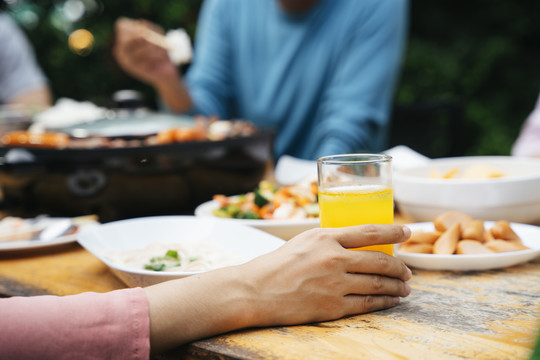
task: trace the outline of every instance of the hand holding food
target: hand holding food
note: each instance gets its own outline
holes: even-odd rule
[[[438,216],[433,222],[434,226],[436,230],[431,232],[417,231],[413,232],[409,240],[399,246],[399,251],[403,252],[447,255],[456,254],[483,254],[523,250],[528,249],[522,242],[518,235],[513,230],[509,222],[503,220],[495,222],[491,228],[486,229],[483,220],[475,219],[466,214],[454,211],[449,211]]]
[[[125,18],[121,18],[116,21],[115,28],[115,42],[113,53],[118,63],[127,73],[149,84],[156,86],[173,81],[179,81],[180,75],[176,66],[171,60],[167,49],[153,41],[163,31],[153,24],[144,20],[137,20]],[[147,34],[157,33],[152,37]]]

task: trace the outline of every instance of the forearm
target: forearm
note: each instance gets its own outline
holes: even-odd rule
[[[50,359],[70,358],[75,359],[87,358],[104,359],[116,358],[121,359],[148,359],[150,345],[148,339],[149,332],[147,300],[141,288],[116,290],[108,293],[85,293],[61,297],[55,296],[15,297],[0,300],[0,340],[1,358],[12,359],[27,359],[31,358]]]
[[[42,87],[27,91],[12,98],[7,101],[8,104],[24,105],[28,107],[37,107],[40,109],[44,109],[52,105],[52,95],[47,85]]]
[[[359,114],[358,116],[338,116],[332,120],[325,123],[321,126],[313,140],[317,142],[316,151],[313,158],[334,154],[371,151],[372,152],[380,151],[378,144],[383,128],[374,122],[366,119],[361,121],[363,115]]]
[[[183,79],[179,76],[161,82],[154,85],[157,92],[160,97],[170,109],[174,112],[184,112],[188,110],[192,107],[192,101],[188,89],[182,80]]]
[[[243,280],[244,276],[238,267],[231,267],[165,283],[155,285],[145,289],[149,303],[150,313],[150,340],[152,353],[159,353],[171,348],[199,339],[245,327],[251,326],[249,312],[249,306],[245,299],[246,290]]]

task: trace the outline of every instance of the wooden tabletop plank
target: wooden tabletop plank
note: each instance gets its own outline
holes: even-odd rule
[[[58,295],[70,295],[87,291],[98,292],[105,292],[126,287],[126,285],[114,276],[105,265],[90,253],[77,244],[73,243],[42,249],[0,253],[0,295],[5,296],[23,295],[28,296],[45,294]]]

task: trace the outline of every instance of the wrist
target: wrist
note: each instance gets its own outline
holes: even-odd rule
[[[155,285],[145,288],[149,304],[150,322],[150,337],[152,352],[157,353],[191,341],[255,325],[252,318],[254,293],[246,284],[244,273],[237,267],[231,267],[192,276]]]
[[[183,112],[188,110],[191,106],[191,98],[187,89],[184,84],[181,76],[177,72],[176,75],[168,78],[157,81],[153,85],[156,91],[160,97],[173,112]]]
[[[259,324],[257,314],[258,314],[257,307],[256,295],[258,291],[257,287],[246,279],[246,273],[241,265],[220,270],[223,277],[220,285],[224,293],[223,297],[220,301],[220,307],[224,316],[222,325],[230,331],[255,326]]]

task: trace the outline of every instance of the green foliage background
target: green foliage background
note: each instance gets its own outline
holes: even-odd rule
[[[540,23],[534,19],[540,12],[539,0],[501,1],[478,0],[472,1],[445,1],[411,0],[409,43],[396,96],[396,104],[404,105],[422,103],[456,102],[464,106],[464,124],[460,140],[462,155],[509,155],[511,145],[518,133],[522,123],[533,107],[540,90]],[[25,28],[36,49],[40,63],[50,78],[55,97],[68,97],[80,100],[89,100],[101,105],[110,105],[110,97],[115,90],[130,88],[142,91],[148,104],[155,107],[154,93],[150,88],[130,78],[119,69],[111,56],[114,22],[119,16],[148,19],[162,25],[164,29],[183,27],[193,36],[196,30],[196,22],[201,0],[160,0],[103,1],[95,0],[35,1],[11,0],[9,10]],[[78,28],[87,28],[96,38],[93,51],[86,56],[79,56],[68,50],[67,39],[69,33]],[[63,10],[66,3],[84,3],[86,11],[83,17],[75,21],[67,20]]]

